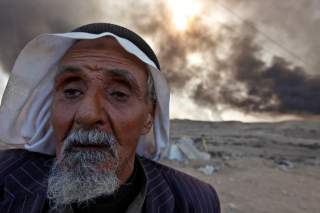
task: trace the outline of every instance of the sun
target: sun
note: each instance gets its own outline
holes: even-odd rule
[[[180,31],[186,30],[190,21],[200,12],[201,8],[200,2],[196,0],[167,0],[167,3],[170,11],[172,15],[172,20],[174,25],[177,30],[182,30]]]

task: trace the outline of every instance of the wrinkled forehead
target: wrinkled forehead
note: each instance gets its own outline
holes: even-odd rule
[[[99,50],[108,49],[119,49],[117,50],[126,52],[124,49],[118,42],[114,37],[110,36],[104,36],[104,37],[93,39],[87,40],[89,39],[81,40],[76,40],[74,44],[69,48],[69,50],[74,49],[101,49]]]
[[[90,40],[77,40],[66,52],[63,57],[59,60],[58,65],[68,62],[76,58],[85,61],[90,62],[90,59],[94,59],[94,56],[99,56],[103,61],[103,57],[109,58],[109,59],[113,57],[122,60],[118,62],[121,63],[121,61],[126,62],[132,66],[138,69],[144,70],[144,72],[147,72],[147,68],[146,64],[134,55],[126,51],[118,42],[114,37],[108,36],[104,37]]]

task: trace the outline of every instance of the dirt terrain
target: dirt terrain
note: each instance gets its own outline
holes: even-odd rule
[[[252,123],[230,122],[202,122],[183,120],[172,120],[171,125],[171,139],[173,143],[184,136],[192,139],[199,150],[208,152],[211,156],[211,160],[189,160],[183,162],[164,160],[162,162],[196,177],[211,184],[218,191],[222,207],[222,212],[229,213],[247,213],[251,212],[262,213],[272,212],[287,213],[298,213],[302,212],[315,213],[320,212],[320,121],[301,121],[274,123]],[[213,174],[207,175],[197,169],[210,165],[214,170]]]

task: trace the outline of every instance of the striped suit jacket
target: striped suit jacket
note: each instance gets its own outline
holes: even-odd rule
[[[53,157],[20,149],[0,151],[0,213],[42,213],[46,200],[47,180],[49,171],[53,161]],[[191,213],[220,213],[220,206],[217,194],[211,186],[185,174],[145,158],[141,158],[141,163],[145,170],[148,179],[147,186],[147,195],[144,204],[144,212],[151,213],[158,213],[163,212],[168,213],[172,212]]]

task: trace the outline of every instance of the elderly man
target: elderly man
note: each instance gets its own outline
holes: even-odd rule
[[[100,23],[85,25],[69,33],[42,35],[29,42],[19,55],[14,66],[2,102],[0,112],[0,140],[6,143],[20,145],[20,149],[3,150],[0,155],[0,206],[1,212],[130,212],[203,212],[214,213],[221,212],[216,192],[211,186],[196,179],[155,162],[159,157],[169,140],[169,91],[155,54],[143,39],[130,30],[116,25]],[[146,137],[153,138],[155,150],[151,150],[146,141]]]

